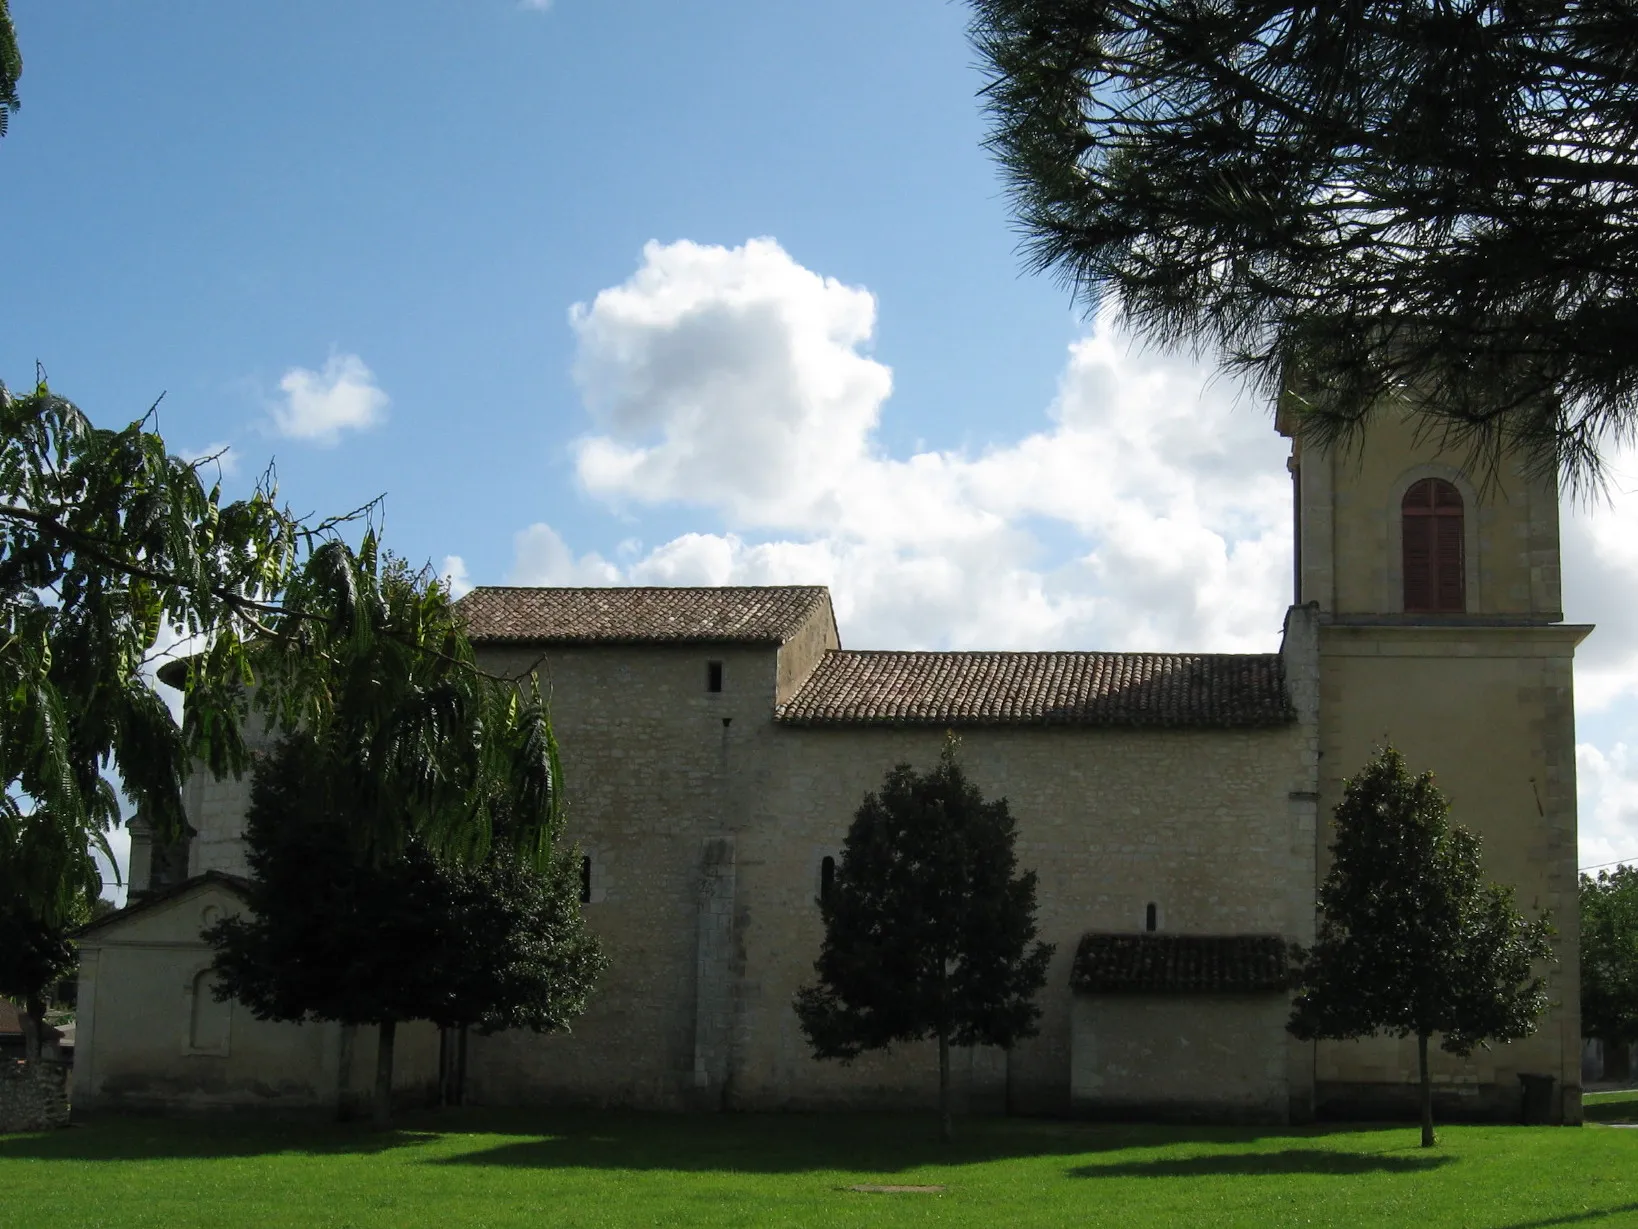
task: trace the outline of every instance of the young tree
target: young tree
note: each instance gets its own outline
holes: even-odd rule
[[[1574,479],[1596,474],[1600,440],[1625,438],[1638,423],[1638,352],[1629,344],[1638,285],[1638,113],[1630,104],[1638,12],[1631,4],[1500,4],[1471,0],[1361,0],[1353,4],[1146,0],[975,0],[974,40],[991,70],[992,147],[1004,165],[1032,264],[1057,271],[1091,305],[1113,300],[1140,329],[1163,342],[1201,345],[1278,389],[1287,369],[1304,374],[1305,428],[1323,441],[1349,437],[1390,393],[1433,415],[1434,430],[1487,452],[1514,446]]]
[[[879,791],[866,796],[850,827],[831,891],[820,901],[826,936],[816,967],[818,983],[800,990],[794,1007],[816,1057],[849,1060],[866,1051],[934,1036],[938,1043],[942,1135],[951,1138],[949,1046],[1006,1045],[1033,1034],[1040,1012],[1032,998],[1044,983],[1053,947],[1035,941],[1035,872],[1016,874],[1015,825],[1004,799],[988,803],[964,775],[951,737],[936,767],[923,775],[904,763],[890,771]]]
[[[40,1058],[47,996],[52,988],[75,967],[75,946],[71,937],[73,930],[89,918],[89,908],[69,911],[49,920],[30,903],[24,884],[13,877],[19,868],[27,868],[33,860],[32,841],[42,834],[49,839],[59,835],[48,825],[38,825],[13,835],[5,849],[0,849],[0,994],[16,1001],[24,1008],[25,1058]],[[83,885],[80,900],[94,900],[98,884]]]
[[[1600,1039],[1607,1047],[1624,1048],[1638,1041],[1638,867],[1622,866],[1613,871],[1600,871],[1597,877],[1580,876],[1580,965],[1582,1035]]]
[[[1320,890],[1317,938],[1312,949],[1299,955],[1290,1031],[1299,1038],[1356,1038],[1380,1033],[1417,1037],[1423,1147],[1434,1145],[1428,1041],[1438,1033],[1444,1050],[1463,1057],[1490,1041],[1529,1036],[1549,1002],[1536,964],[1552,959],[1548,920],[1526,921],[1514,907],[1512,889],[1483,882],[1477,835],[1448,822],[1448,803],[1428,772],[1412,778],[1399,752],[1389,746],[1345,785],[1344,797],[1336,808],[1332,866]]]
[[[471,866],[441,858],[413,835],[396,852],[369,848],[326,776],[334,770],[314,738],[298,734],[285,740],[255,769],[246,835],[252,879],[243,916],[225,919],[205,933],[216,952],[217,998],[237,998],[262,1019],[377,1024],[379,1038],[373,1108],[377,1123],[389,1121],[396,1025],[426,1019],[445,1027],[564,1029],[581,1012],[606,961],[580,917],[576,860],[572,850],[552,850],[542,869],[504,839]]]

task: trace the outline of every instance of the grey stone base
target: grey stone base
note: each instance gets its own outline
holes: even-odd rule
[[[13,1060],[0,1063],[0,1132],[38,1131],[66,1127],[70,1121],[67,1095],[68,1065],[51,1059],[32,1060]]]

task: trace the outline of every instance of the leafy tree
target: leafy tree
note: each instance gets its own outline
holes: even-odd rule
[[[439,855],[426,839],[409,832],[396,846],[370,844],[354,810],[371,790],[321,739],[303,732],[286,739],[255,770],[245,836],[252,878],[245,917],[225,919],[205,934],[217,951],[218,998],[238,998],[261,1019],[334,1021],[380,1026],[374,1116],[388,1121],[396,1027],[402,1021],[430,1020],[445,1027],[563,1029],[580,1012],[605,961],[580,917],[577,858],[550,843],[558,828],[551,824],[544,858],[513,841],[509,803],[495,803],[495,839],[483,854],[465,863]]]
[[[1549,1002],[1535,965],[1551,959],[1550,926],[1545,918],[1530,923],[1514,908],[1512,889],[1483,882],[1477,835],[1448,822],[1448,803],[1429,772],[1412,778],[1400,753],[1389,746],[1345,784],[1344,797],[1336,808],[1332,866],[1320,890],[1317,938],[1312,950],[1299,954],[1296,996],[1288,1029],[1298,1038],[1357,1038],[1381,1033],[1417,1037],[1423,1147],[1434,1144],[1428,1041],[1438,1033],[1444,1050],[1463,1057],[1490,1041],[1529,1036]]]
[[[1612,872],[1600,871],[1597,877],[1580,876],[1580,974],[1582,1034],[1603,1040],[1607,1046],[1624,1048],[1638,1041],[1638,868],[1623,865]]]
[[[369,840],[393,846],[414,830],[459,857],[481,850],[490,838],[491,800],[511,800],[516,840],[538,847],[550,818],[556,760],[544,706],[479,670],[441,586],[405,583],[403,563],[382,559],[372,526],[355,549],[340,534],[373,507],[310,524],[289,516],[265,480],[248,499],[227,503],[201,480],[201,464],[172,457],[146,417],[117,432],[93,427],[79,410],[41,384],[26,398],[0,391],[0,702],[0,853],[16,844],[25,828],[54,828],[57,839],[33,838],[31,860],[6,869],[47,922],[80,906],[119,810],[107,768],[164,842],[185,829],[180,789],[195,753],[218,775],[242,771],[247,762],[241,725],[253,704],[279,729],[309,728],[355,765],[357,816]],[[147,670],[179,635],[193,651],[166,676],[184,690],[184,723],[179,731]]]
[[[510,816],[506,839],[533,863],[545,859],[557,813],[557,758],[545,707],[532,680],[523,688],[480,672],[445,591],[380,553],[373,525],[355,549],[341,533],[374,507],[310,524],[291,517],[265,479],[247,499],[227,503],[201,477],[202,464],[171,457],[148,416],[117,432],[99,428],[42,382],[25,398],[0,390],[0,892],[44,933],[64,932],[98,895],[97,850],[112,864],[106,836],[120,817],[111,774],[163,843],[186,831],[180,790],[197,754],[214,774],[240,773],[248,763],[242,727],[253,706],[277,729],[309,729],[350,783],[347,811],[364,846],[392,852],[415,834],[441,855],[472,862],[489,850],[500,810]],[[185,693],[181,728],[152,684],[151,666],[178,636],[192,651],[166,673]]]
[[[1494,3],[1489,0],[1362,0],[1351,4],[1144,0],[975,0],[974,40],[991,71],[992,146],[1006,169],[1032,265],[1056,271],[1091,304],[1112,299],[1139,328],[1164,342],[1202,345],[1277,388],[1287,367],[1301,372],[1305,428],[1324,442],[1350,437],[1389,393],[1429,413],[1434,432],[1488,453],[1511,446],[1575,479],[1597,475],[1600,437],[1626,438],[1638,423],[1638,354],[1630,344],[1638,301],[1638,118],[1632,103],[1638,12],[1631,4]]]
[[[40,1057],[44,1016],[49,990],[75,967],[75,951],[71,932],[90,917],[89,908],[75,909],[49,920],[30,905],[20,883],[9,877],[32,861],[31,841],[41,832],[49,839],[58,834],[47,824],[17,833],[0,853],[0,994],[17,1002],[25,1009],[25,1057]],[[88,900],[95,898],[96,885],[87,885],[81,899]]]
[[[119,821],[118,799],[103,770],[117,773],[126,794],[166,840],[183,830],[181,790],[191,746],[211,744],[213,761],[224,770],[242,763],[242,747],[223,737],[233,724],[224,686],[206,687],[207,680],[241,680],[249,671],[247,639],[261,631],[269,600],[280,591],[301,546],[299,528],[262,485],[248,499],[227,503],[201,480],[200,467],[171,456],[145,418],[119,431],[94,428],[81,412],[41,383],[30,396],[14,398],[0,385],[0,694],[0,878],[51,927],[78,913],[96,893],[95,849],[109,859],[105,834]],[[202,646],[178,678],[190,701],[189,726],[180,731],[145,671],[171,631],[200,638]]]
[[[938,1043],[942,1135],[951,1138],[949,1046],[1006,1045],[1033,1034],[1041,1011],[1032,1000],[1044,982],[1053,947],[1035,941],[1035,872],[1016,874],[1015,825],[1005,800],[989,802],[968,782],[956,758],[957,742],[951,737],[936,767],[923,775],[904,763],[889,771],[880,790],[867,796],[853,819],[830,892],[820,901],[826,934],[816,968],[818,983],[800,990],[794,1007],[816,1057],[850,1060],[865,1051],[934,1036]]]
[[[13,24],[9,13],[7,0],[0,0],[0,137],[6,135],[10,113],[16,111],[20,105],[15,87],[22,71],[22,59],[17,46]]]

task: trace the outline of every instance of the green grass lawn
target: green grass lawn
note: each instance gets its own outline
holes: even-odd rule
[[[1446,1127],[1435,1150],[1419,1150],[1414,1126],[1315,1129],[1110,1126],[1013,1119],[960,1120],[956,1144],[941,1146],[931,1117],[721,1115],[696,1117],[448,1111],[406,1118],[390,1133],[354,1126],[113,1119],[48,1134],[0,1137],[0,1213],[6,1224],[50,1226],[357,1226],[895,1225],[1054,1226],[1467,1226],[1493,1229],[1580,1225],[1638,1225],[1638,1131],[1586,1128]],[[859,1184],[943,1186],[942,1193],[862,1193],[848,1189]]]

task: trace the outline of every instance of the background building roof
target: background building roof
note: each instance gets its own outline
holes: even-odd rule
[[[1285,692],[1278,654],[1240,655],[1060,652],[1015,653],[969,652],[962,653],[837,651],[828,654],[795,697],[780,709],[779,720],[790,725],[1056,725],[1147,727],[1263,727],[1288,723],[1296,718]]]
[[[474,643],[564,644],[718,643],[781,644],[797,631],[820,606],[829,607],[829,593],[823,586],[771,586],[767,587],[593,588],[482,587],[472,590],[457,604]]]

